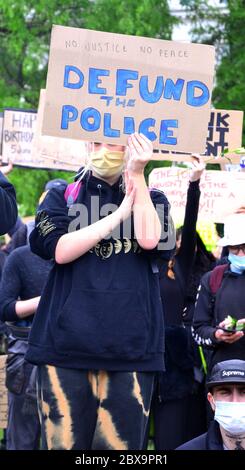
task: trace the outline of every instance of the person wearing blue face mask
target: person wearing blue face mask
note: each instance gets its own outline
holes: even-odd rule
[[[208,393],[207,398],[214,413],[214,420],[209,424],[208,432],[178,447],[177,450],[245,450],[245,361],[234,359],[217,363],[213,368],[207,383]]]
[[[232,271],[237,273],[238,274],[242,274],[245,269],[245,243],[235,246],[230,246],[229,249],[229,253],[228,260],[230,261],[231,265],[231,269]]]
[[[194,338],[198,344],[213,350],[209,367],[209,370],[216,363],[224,360],[236,358],[245,360],[245,338],[244,334],[245,316],[245,213],[236,213],[229,217],[225,223],[224,237],[220,239],[219,245],[228,248],[228,263],[222,273],[222,277],[218,290],[213,295],[211,283],[212,272],[207,273],[203,276],[199,289],[193,321],[193,334]],[[231,316],[237,320],[235,325],[229,325]]]

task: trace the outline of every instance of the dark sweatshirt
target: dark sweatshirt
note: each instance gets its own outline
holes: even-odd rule
[[[0,288],[0,321],[16,322],[20,325],[28,325],[32,322],[33,316],[27,317],[23,321],[15,314],[15,305],[18,300],[27,300],[40,295],[43,287],[47,279],[51,266],[50,262],[44,260],[31,252],[29,245],[15,249],[8,257],[3,270]]]
[[[3,175],[0,171],[0,235],[7,233],[14,225],[17,219],[17,207],[15,197],[15,192],[14,188]]]
[[[167,276],[167,268],[166,263],[163,263],[160,272],[160,284],[161,296],[164,307],[165,319],[165,325],[170,327],[177,326],[182,326],[183,322],[183,310],[187,293],[187,284],[193,265],[195,257],[196,235],[196,226],[200,196],[199,181],[190,182],[187,194],[187,198],[184,222],[183,225],[182,237],[180,249],[175,257],[175,264],[173,268],[175,279],[172,279]]]
[[[217,341],[214,335],[217,327],[228,315],[241,319],[245,317],[245,272],[242,274],[237,274],[232,272],[229,267],[224,274],[221,285],[214,297],[210,287],[210,280],[211,272],[205,274],[202,278],[200,288],[198,293],[195,311],[193,321],[193,335],[196,342],[200,345],[213,348],[212,364],[229,359],[240,359],[245,360],[245,338],[244,336],[237,341],[231,344],[226,343],[222,341]]]
[[[167,276],[167,263],[161,263],[160,274],[160,288],[161,296],[165,318],[165,362],[166,372],[159,374],[157,392],[159,398],[165,402],[170,400],[179,399],[190,394],[194,386],[194,360],[191,334],[187,329],[183,327],[183,313],[187,292],[187,285],[195,257],[196,233],[196,226],[200,196],[199,181],[189,183],[182,235],[181,246],[175,258],[175,263],[173,269],[176,279],[172,279]]]
[[[134,236],[133,224],[125,235],[122,224],[117,236],[100,242],[92,249],[73,262],[61,265],[55,263],[43,294],[32,327],[27,360],[36,364],[49,364],[62,367],[84,369],[97,369],[121,371],[155,371],[164,369],[164,345],[163,316],[159,288],[158,274],[154,261],[159,254],[158,250],[145,251],[140,248]],[[69,225],[76,217],[69,214],[63,190],[53,189],[47,195],[40,207],[36,221],[36,227],[32,233],[30,239],[32,250],[41,256],[54,259],[57,242],[62,235],[68,232]],[[91,200],[92,196],[96,196],[99,207],[109,204],[120,205],[124,197],[120,180],[112,186],[93,176],[88,176],[82,185],[75,203],[86,205],[88,218],[86,225],[92,223]],[[162,191],[152,191],[151,196],[154,203],[162,206],[162,225],[168,226],[168,202]],[[172,255],[169,250],[161,253],[167,260]]]

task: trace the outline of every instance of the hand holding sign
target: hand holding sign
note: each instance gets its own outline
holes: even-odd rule
[[[128,144],[127,151],[128,157],[127,164],[127,168],[129,175],[138,175],[142,174],[146,165],[151,159],[153,151],[153,146],[150,140],[142,134],[134,133],[128,139]]]
[[[205,164],[202,156],[198,154],[193,154],[192,157],[192,168],[189,179],[190,179],[190,182],[198,181],[200,179],[203,172],[205,168]]]

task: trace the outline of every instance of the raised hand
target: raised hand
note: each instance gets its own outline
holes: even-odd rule
[[[129,175],[138,175],[142,174],[147,163],[151,160],[152,156],[153,150],[152,142],[146,137],[142,134],[135,133],[130,135],[128,139],[128,144],[126,153],[127,157],[126,166]]]
[[[201,155],[197,154],[193,154],[192,157],[192,166],[189,179],[191,183],[200,179],[203,172],[205,168],[205,164]]]

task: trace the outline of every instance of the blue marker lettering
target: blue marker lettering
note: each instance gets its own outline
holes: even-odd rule
[[[78,89],[82,87],[84,82],[84,76],[80,69],[77,68],[77,67],[69,65],[66,65],[65,67],[64,80],[63,86],[67,88],[76,89]],[[77,75],[78,79],[79,80],[75,83],[69,82],[70,74],[72,72]]]
[[[98,87],[98,85],[103,81],[98,77],[103,76],[109,76],[110,74],[109,70],[104,69],[90,68],[89,69],[89,77],[88,92],[91,94],[101,94],[106,95],[107,91],[107,89]]]
[[[178,101],[180,100],[184,84],[184,80],[182,79],[178,79],[175,84],[172,79],[167,79],[165,84],[164,91],[164,98],[167,99],[173,99]]]
[[[209,90],[205,84],[197,80],[195,80],[187,83],[187,92],[186,101],[188,105],[192,106],[197,107],[205,105],[208,101],[210,95]],[[199,88],[202,92],[201,96],[196,97],[194,96],[195,94],[195,88]]]
[[[168,129],[170,127],[174,128],[178,128],[178,120],[163,120],[161,121],[160,130],[160,134],[159,141],[161,144],[176,145],[177,143],[177,139],[176,137],[172,137],[173,135],[173,131]]]
[[[163,93],[164,85],[163,77],[162,76],[158,76],[156,81],[154,90],[151,92],[149,91],[148,82],[148,76],[142,76],[139,83],[139,90],[141,98],[146,102],[151,103],[155,103],[159,101]]]
[[[68,129],[69,125],[69,122],[75,121],[77,119],[78,115],[78,111],[74,106],[68,105],[64,105],[62,108],[61,127],[61,129]]]
[[[136,71],[124,69],[119,69],[117,70],[116,81],[116,95],[122,96],[126,96],[128,87],[129,88],[133,88],[133,85],[130,83],[128,83],[128,80],[137,80],[138,78],[138,72]]]
[[[120,137],[120,132],[119,130],[113,129],[111,127],[111,114],[109,113],[105,113],[104,116],[104,136],[109,137]]]
[[[101,117],[100,113],[97,109],[89,107],[84,110],[81,115],[80,122],[83,129],[89,132],[97,131],[100,127],[101,121]],[[92,122],[88,121],[92,119]]]
[[[149,130],[150,127],[154,127],[155,125],[155,119],[149,118],[145,119],[140,123],[139,129],[139,133],[141,133],[143,134],[152,141],[156,140],[157,136],[155,132]]]
[[[124,117],[124,128],[123,133],[125,134],[129,134],[129,135],[135,132],[135,125],[134,118],[132,117]]]

